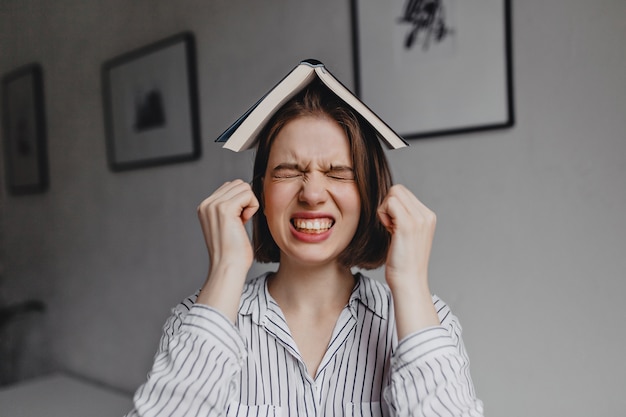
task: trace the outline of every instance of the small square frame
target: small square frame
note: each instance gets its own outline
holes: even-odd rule
[[[5,164],[6,180],[9,192],[15,195],[41,193],[48,189],[49,183],[44,97],[43,72],[41,65],[37,63],[32,63],[8,73],[2,78],[3,120]]]
[[[184,32],[106,61],[102,67],[102,80],[108,163],[112,171],[118,171],[193,160],[200,157],[200,144],[195,47],[195,41],[192,33]]]

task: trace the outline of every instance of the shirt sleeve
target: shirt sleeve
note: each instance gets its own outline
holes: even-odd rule
[[[194,305],[188,302],[177,307],[165,324],[158,351],[155,356],[154,363],[146,381],[136,392],[134,398],[134,408],[126,417],[175,416],[201,415],[206,416],[221,416],[226,414],[227,406],[236,390],[237,379],[246,355],[245,344],[237,330],[228,319],[216,310],[204,305]]]
[[[441,326],[427,328],[412,334],[400,341],[391,359],[391,382],[385,392],[385,398],[390,406],[393,416],[463,416],[472,417],[483,416],[483,404],[476,396],[469,370],[469,359],[461,337],[462,329],[457,319],[450,311],[447,305],[434,295],[433,299],[441,321]]]

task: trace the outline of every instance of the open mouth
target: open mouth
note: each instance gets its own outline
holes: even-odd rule
[[[304,219],[296,218],[291,220],[292,224],[297,231],[302,233],[317,234],[323,233],[329,230],[334,224],[334,220],[327,218]]]

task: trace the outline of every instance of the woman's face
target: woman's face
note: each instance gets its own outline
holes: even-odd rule
[[[361,204],[354,176],[349,142],[342,128],[333,119],[318,117],[300,117],[289,122],[283,127],[274,140],[269,155],[267,168],[263,181],[264,212],[271,233],[281,252],[281,262],[290,261],[305,265],[317,265],[334,262],[351,241],[357,229],[360,214]]]

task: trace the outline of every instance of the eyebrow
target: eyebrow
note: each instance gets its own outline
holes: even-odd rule
[[[295,163],[281,163],[279,164],[271,170],[273,171],[286,170],[296,170],[301,171],[303,170],[301,166],[299,164]]]
[[[329,171],[353,171],[354,169],[354,168],[348,165],[331,165]]]
[[[306,168],[297,163],[281,163],[272,169],[273,172],[283,170],[289,170],[306,171]],[[327,171],[328,172],[348,171],[352,172],[354,170],[351,166],[347,165],[335,165],[331,164]]]

